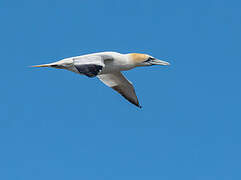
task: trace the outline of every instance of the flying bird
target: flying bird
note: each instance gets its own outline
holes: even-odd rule
[[[50,67],[60,69],[64,69],[83,75],[85,75],[91,78],[93,77],[97,77],[106,85],[110,87],[119,93],[130,102],[140,108],[141,106],[136,95],[134,88],[132,84],[129,80],[124,77],[121,71],[126,71],[132,69],[136,67],[148,66],[157,65],[169,65],[169,63],[165,61],[159,60],[149,55],[145,54],[135,53],[123,54],[115,52],[102,52],[98,53],[95,53],[79,56],[67,58],[59,61],[47,64],[37,65],[31,67]]]

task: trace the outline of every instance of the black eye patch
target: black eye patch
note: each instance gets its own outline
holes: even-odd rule
[[[155,59],[156,58],[150,57],[145,61],[143,62],[149,62]]]

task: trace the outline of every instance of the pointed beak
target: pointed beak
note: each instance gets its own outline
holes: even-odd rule
[[[152,60],[150,63],[153,65],[170,65],[170,63],[168,62],[156,59]]]

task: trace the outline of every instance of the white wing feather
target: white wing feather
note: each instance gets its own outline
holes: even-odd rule
[[[106,74],[102,74],[97,76],[103,83],[112,88],[119,93],[130,102],[137,106],[141,108],[133,86],[131,82],[126,79],[122,74],[121,72],[116,72],[114,73]]]

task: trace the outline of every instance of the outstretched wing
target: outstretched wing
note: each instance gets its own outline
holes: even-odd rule
[[[105,65],[103,61],[104,61],[102,57],[100,56],[83,56],[81,57],[77,57],[73,59],[74,61],[74,65],[76,69],[77,69],[79,73],[83,74],[89,77],[94,77],[98,75]]]
[[[115,72],[117,73],[106,74],[102,74],[97,76],[103,83],[112,88],[119,93],[130,102],[137,106],[141,108],[133,86],[131,82],[126,79],[122,74],[121,72]]]

